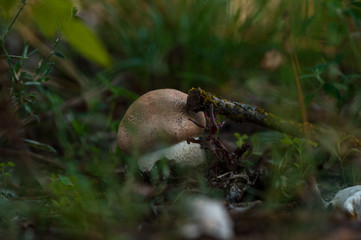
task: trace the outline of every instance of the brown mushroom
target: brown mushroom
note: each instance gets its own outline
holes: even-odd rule
[[[141,153],[150,151],[160,146],[169,145],[183,141],[189,137],[196,137],[203,133],[203,129],[197,126],[188,119],[190,118],[205,126],[205,118],[203,113],[196,113],[187,111],[186,104],[187,94],[173,89],[159,89],[147,93],[138,98],[127,110],[119,126],[118,133],[118,144],[122,151],[128,154],[135,150]]]

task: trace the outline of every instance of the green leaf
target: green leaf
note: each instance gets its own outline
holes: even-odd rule
[[[54,52],[54,56],[55,54],[56,56],[61,58],[65,58],[64,55],[59,52]]]
[[[73,17],[77,14],[78,10],[78,8],[77,7],[73,7],[71,11],[71,17]]]
[[[318,73],[322,73],[329,67],[330,63],[326,63],[328,64],[319,64],[313,68],[313,72],[317,74]]]
[[[32,110],[30,106],[28,104],[24,103],[23,105],[25,110],[28,114],[32,114]]]
[[[43,67],[42,59],[40,59],[40,60],[35,71],[35,74],[39,74],[39,73],[42,69],[43,68],[42,65]]]
[[[59,180],[66,186],[73,186],[73,184],[71,180],[67,177],[65,176],[58,175]]]
[[[319,144],[311,140],[307,140],[307,144],[308,143],[314,147],[317,147],[318,145]]]
[[[26,72],[21,72],[20,78],[24,80],[24,79],[27,80],[31,80],[32,79],[32,75]]]
[[[43,73],[42,72],[42,76],[46,76],[47,75],[53,71],[53,67],[51,66],[47,66],[47,67]]]
[[[8,160],[7,165],[11,167],[15,167],[16,165],[14,162],[10,161],[9,162]]]
[[[241,148],[244,143],[245,143],[248,138],[248,135],[245,134],[241,135],[237,132],[235,133],[234,134],[234,135],[237,139],[236,144],[238,148]]]
[[[21,67],[20,63],[18,62],[17,63],[16,62],[14,66],[14,70],[17,74],[18,73]]]
[[[31,86],[41,86],[41,83],[40,82],[28,81],[30,82],[25,82],[24,85]]]
[[[51,79],[48,77],[41,77],[37,80],[40,82],[45,82]]]
[[[327,95],[331,96],[339,100],[341,99],[341,94],[337,88],[336,88],[334,84],[328,83],[324,83],[322,87],[324,91]]]
[[[288,138],[283,138],[285,139],[281,139],[280,141],[285,144],[288,145],[293,145],[293,144],[292,140]]]
[[[316,76],[315,74],[306,74],[301,76],[297,79],[302,79],[300,80],[308,78],[312,78]]]
[[[4,13],[5,17],[9,17],[9,14],[14,6],[17,4],[17,1],[13,0],[0,0],[0,16],[2,15],[1,13]],[[1,11],[2,8],[3,11]]]
[[[356,148],[352,148],[350,151],[350,152],[361,153],[361,151],[360,150]]]
[[[6,167],[5,163],[1,162],[0,165],[1,168],[5,168]]]
[[[52,147],[50,145],[38,142],[34,140],[26,139],[23,140],[30,146],[38,149],[45,150],[56,153],[56,150]]]
[[[296,146],[302,146],[303,142],[302,140],[296,137],[292,140],[298,145]]]
[[[34,49],[34,50],[30,52],[27,56],[29,57],[35,53],[38,52],[38,49]]]
[[[71,11],[72,5],[71,1],[67,0],[45,0],[43,1],[39,1],[33,8],[33,16],[40,28],[47,37],[53,37],[59,29],[59,24],[65,21],[70,18]]]
[[[84,23],[77,19],[73,19],[73,20],[64,25],[63,30],[66,37],[70,45],[75,48],[78,52],[90,60],[91,60],[104,66],[109,66],[111,63],[111,58],[106,51],[101,42],[98,38]]]
[[[87,129],[86,125],[76,119],[75,118],[72,122],[73,127],[77,135],[80,136],[86,134],[87,130]]]
[[[296,165],[297,169],[300,169],[301,166],[299,165],[301,164],[295,163],[294,164],[295,167]]]
[[[29,44],[25,41],[24,47],[21,60],[20,61],[20,65],[23,66],[25,61],[25,59],[27,59],[28,52],[29,46]]]

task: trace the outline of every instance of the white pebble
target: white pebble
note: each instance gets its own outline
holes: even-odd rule
[[[207,198],[203,197],[196,197],[198,198],[191,199],[189,203],[189,213],[190,215],[188,221],[182,228],[182,232],[185,237],[190,239],[199,237],[203,235],[223,240],[232,238],[234,234],[233,231],[233,223],[224,206],[222,202]]]
[[[342,209],[352,215],[356,217],[360,222],[361,218],[361,185],[358,185],[354,186],[343,189],[336,193],[334,197],[331,202],[335,207],[338,207]]]

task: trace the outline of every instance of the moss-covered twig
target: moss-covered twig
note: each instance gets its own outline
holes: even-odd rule
[[[303,124],[292,121],[282,119],[279,117],[260,108],[247,104],[236,102],[232,102],[228,100],[219,98],[210,93],[205,91],[200,88],[193,88],[188,92],[187,105],[187,109],[195,112],[202,111],[208,111],[210,104],[213,104],[215,111],[219,111],[219,113],[236,122],[249,122],[264,127],[279,131],[297,137],[304,137],[304,133],[307,132],[312,140],[319,141],[322,135],[328,132],[328,130],[309,123],[305,123]],[[350,135],[346,140],[351,143],[354,148],[361,150],[361,139]]]

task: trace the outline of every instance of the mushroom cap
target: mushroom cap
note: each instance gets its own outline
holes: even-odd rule
[[[137,150],[143,153],[154,149],[158,146],[166,144],[172,144],[180,142],[190,137],[195,137],[201,135],[204,129],[197,126],[188,118],[190,118],[205,126],[205,116],[201,113],[188,112],[186,108],[187,94],[177,90],[171,89],[159,89],[147,93],[138,98],[134,103],[132,103],[126,112],[118,128],[118,144],[122,152],[129,153],[133,150]]]

